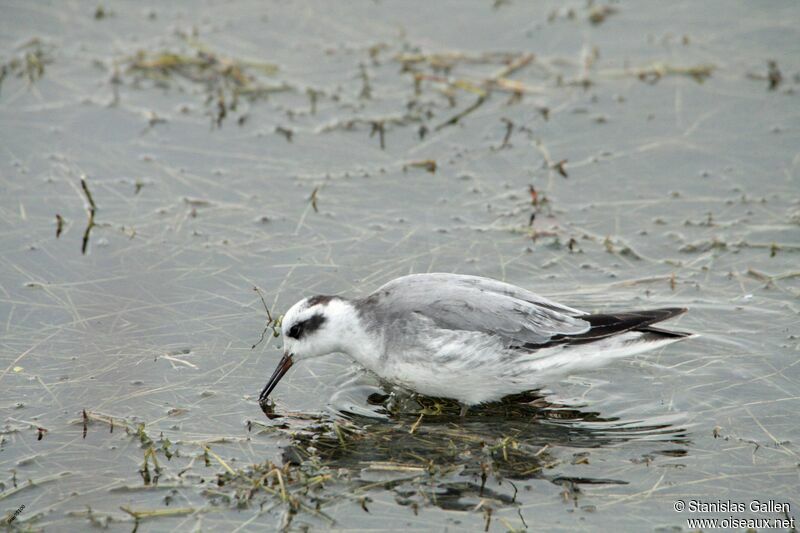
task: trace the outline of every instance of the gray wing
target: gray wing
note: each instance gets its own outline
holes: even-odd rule
[[[473,276],[439,273],[411,275],[395,279],[380,288],[362,301],[364,305],[373,306],[378,313],[391,315],[407,313],[419,313],[429,318],[442,328],[485,332],[495,334],[516,342],[538,344],[546,342],[556,335],[573,335],[583,333],[590,329],[590,324],[578,317],[582,312],[553,302],[524,289],[499,281]]]

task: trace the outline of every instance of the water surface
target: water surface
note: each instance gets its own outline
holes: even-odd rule
[[[794,2],[614,3],[443,2],[438,4],[373,2],[108,4],[4,1],[0,40],[5,75],[0,86],[0,324],[0,511],[11,513],[25,505],[12,527],[49,530],[107,528],[120,531],[304,529],[422,530],[593,529],[688,529],[675,500],[753,500],[798,503],[800,230],[799,9]],[[552,384],[528,405],[492,406],[461,422],[446,404],[409,402],[390,416],[380,402],[381,385],[338,355],[296,366],[275,391],[277,419],[266,420],[254,400],[278,360],[280,340],[269,336],[253,350],[267,319],[256,286],[275,315],[310,293],[363,295],[396,276],[432,270],[493,276],[589,311],[683,305],[691,310],[672,325],[702,336]],[[83,249],[90,208],[82,178],[97,208]]]

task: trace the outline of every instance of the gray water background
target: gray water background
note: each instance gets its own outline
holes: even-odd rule
[[[0,89],[0,512],[26,506],[10,527],[50,531],[89,530],[94,522],[115,531],[131,531],[133,519],[119,508],[192,507],[198,513],[141,520],[138,531],[263,529],[281,527],[288,511],[213,505],[203,487],[222,467],[202,462],[205,443],[234,468],[281,458],[289,436],[248,430],[248,421],[265,421],[254,400],[279,357],[279,338],[256,343],[266,318],[255,285],[276,314],[310,293],[363,295],[391,278],[412,272],[445,271],[493,276],[589,311],[676,305],[691,309],[671,326],[702,336],[552,384],[547,398],[635,427],[664,423],[682,436],[677,444],[647,437],[571,444],[569,433],[583,428],[578,421],[548,449],[556,463],[549,478],[523,481],[514,505],[494,505],[490,529],[686,530],[685,515],[672,510],[676,499],[790,502],[794,514],[798,500],[800,280],[800,105],[800,7],[794,2],[621,2],[598,24],[584,2],[511,2],[493,2],[106,3],[4,1],[0,7],[0,50],[5,64],[39,48],[47,61],[38,80],[10,69]],[[207,85],[176,76],[160,84],[128,70],[136,51],[196,54],[198,46],[231,60],[275,64],[276,74],[254,73],[263,83],[290,88],[256,100],[242,99],[218,127]],[[489,52],[534,53],[534,61],[511,76],[532,90],[516,103],[499,89],[456,125],[434,129],[477,100],[471,92],[426,82],[418,96],[397,54],[456,52],[473,58]],[[358,500],[342,497],[322,508],[342,530],[483,530],[485,510],[449,510],[423,499],[415,512],[395,490],[376,487],[366,513]],[[335,415],[331,399],[356,372],[344,357],[333,356],[295,367],[276,391],[277,410]],[[177,444],[158,485],[143,486],[140,439],[93,421],[83,437],[82,410],[137,423]],[[443,77],[481,81],[503,65],[460,61]],[[702,81],[679,73],[641,80],[636,71],[656,67],[714,66]],[[98,208],[86,255],[80,251],[88,209],[80,178],[85,177]],[[549,200],[531,226],[529,184]],[[318,515],[299,513],[290,527],[330,528]],[[578,484],[578,492],[552,480],[555,476],[623,482]],[[774,91],[765,77],[770,59],[783,75]],[[371,132],[370,121],[385,121],[385,149]],[[414,99],[423,122],[402,121]],[[407,164],[435,159],[435,174]],[[492,478],[493,489],[510,495],[509,484]],[[56,213],[66,220],[62,235],[56,239]],[[307,89],[320,92],[313,114]],[[504,118],[515,123],[507,147]],[[327,491],[347,492],[348,481],[340,481]],[[567,178],[553,166],[564,159]],[[275,128],[292,130],[291,142]]]

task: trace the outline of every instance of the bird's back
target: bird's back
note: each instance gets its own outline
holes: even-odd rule
[[[376,371],[386,379],[403,384],[423,394],[455,398],[469,405],[497,399],[544,383],[555,375],[599,366],[612,359],[638,353],[677,341],[689,334],[654,328],[653,324],[681,314],[686,309],[674,308],[592,315],[557,303],[515,286],[486,278],[449,274],[417,274],[394,279],[365,298],[354,302],[366,329],[382,340],[381,362]]]

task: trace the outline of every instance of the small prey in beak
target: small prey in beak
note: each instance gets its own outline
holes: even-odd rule
[[[269,395],[292,365],[293,365],[292,354],[285,352],[275,370],[259,396],[259,405],[264,413],[269,416],[271,413],[271,408],[267,402]]]

